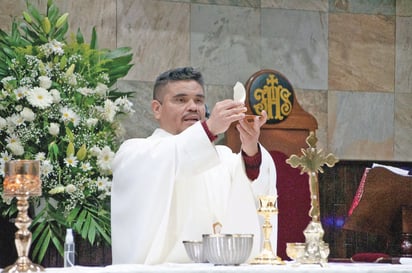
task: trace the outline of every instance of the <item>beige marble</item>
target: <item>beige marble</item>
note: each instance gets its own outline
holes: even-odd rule
[[[314,116],[316,119],[318,124],[318,128],[316,132],[316,135],[318,139],[317,147],[325,151],[329,148],[327,146],[327,142],[328,114],[328,92],[325,90],[309,90],[295,89],[296,98],[303,109]]]
[[[286,75],[294,87],[300,103],[304,109],[315,116],[319,125],[317,135],[319,139],[318,146],[337,155],[340,159],[397,160],[412,161],[412,103],[411,99],[412,89],[412,0],[239,0],[98,0],[76,1],[54,0],[62,12],[70,12],[70,31],[76,31],[79,26],[88,42],[92,27],[97,26],[99,47],[111,48],[125,46],[132,47],[134,55],[132,71],[118,85],[121,90],[134,92],[135,114],[122,120],[126,131],[125,138],[149,136],[157,125],[153,118],[150,107],[153,81],[160,72],[172,67],[190,65],[200,68],[206,79],[207,104],[212,108],[216,101],[230,97],[233,83],[238,80],[244,82],[254,73],[263,68],[275,69]],[[13,17],[20,17],[25,7],[25,0],[0,0],[0,29],[9,31]],[[46,0],[31,0],[41,11],[45,11]],[[222,134],[218,142],[225,142]]]
[[[15,19],[22,19],[22,14],[26,9],[26,1],[22,0],[0,0],[0,29],[4,31],[9,32],[11,29],[11,24],[14,18]],[[41,11],[45,10],[46,5],[44,4],[45,2],[41,0],[34,0],[29,2],[35,6],[38,7]]]
[[[412,160],[412,108],[412,93],[405,94],[401,94],[397,93],[395,97],[395,148],[394,146],[395,157],[397,160],[410,161]]]
[[[130,99],[133,104],[133,108],[135,111],[132,115],[124,117],[121,123],[125,131],[124,135],[124,139],[127,139],[137,137],[146,137],[150,135],[157,126],[157,124],[153,116],[151,108],[152,93],[153,83],[149,82],[144,82],[123,80],[118,82],[118,88],[122,91],[133,92],[133,97]]]
[[[261,0],[261,7],[264,8],[269,8],[288,9],[305,10],[320,11],[324,11],[324,12],[328,11],[328,0]]]
[[[84,36],[85,42],[90,42],[93,28],[94,26],[96,28],[99,48],[105,48],[112,49],[116,48],[116,40],[112,38],[116,36],[116,0],[98,0],[76,1],[55,0],[56,5],[59,7],[61,13],[68,12],[69,14],[69,29],[68,33],[76,33],[79,28]]]
[[[261,0],[190,0],[189,2],[193,3],[202,4],[221,5],[239,6],[248,7],[259,7],[260,3]],[[180,0],[176,0],[178,1]]]
[[[412,16],[412,1],[410,0],[396,0],[396,15],[399,16]]]
[[[190,15],[190,5],[185,3],[147,0],[118,0],[117,3],[117,46],[128,46],[133,48],[134,58],[134,66],[126,77],[125,80],[153,81],[159,73],[172,67],[190,65],[190,31],[189,23]]]
[[[327,90],[328,76],[328,31],[327,14],[323,12],[276,9],[263,9],[261,13],[261,31],[262,35],[261,46],[262,57],[261,66],[267,68],[278,70],[286,76],[295,88],[322,90]]]
[[[394,160],[394,93],[372,92],[350,92],[328,91],[328,138],[329,150],[340,158],[346,159],[385,160]]]
[[[394,17],[356,14],[340,14],[329,14],[329,90],[376,91],[394,92],[395,42],[395,22]]]
[[[412,33],[412,17],[397,17],[396,22],[397,27],[396,30],[396,62],[395,85],[395,92],[401,92],[412,93]],[[412,0],[411,3],[412,6]]]
[[[363,1],[357,0],[329,0],[329,12],[344,12],[366,14],[372,14],[395,15],[395,8],[396,0],[361,0]]]
[[[209,5],[203,5],[198,4],[192,5],[191,12],[191,37],[190,46],[191,64],[201,70],[204,74],[205,82],[209,84],[217,84],[232,85],[237,81],[246,81],[248,77],[260,69],[261,56],[260,47],[260,21],[259,10],[252,8]]]

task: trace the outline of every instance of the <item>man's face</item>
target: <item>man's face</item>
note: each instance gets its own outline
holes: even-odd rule
[[[205,101],[204,92],[200,84],[193,80],[184,80],[180,81],[170,82],[164,87],[158,102],[156,99],[152,101],[152,108],[155,117],[161,128],[172,134],[179,134],[197,121],[205,119]]]

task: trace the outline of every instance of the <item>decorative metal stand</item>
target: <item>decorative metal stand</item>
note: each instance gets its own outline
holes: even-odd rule
[[[16,197],[17,203],[18,213],[15,224],[18,230],[15,234],[15,243],[18,255],[18,259],[14,264],[7,267],[1,272],[5,273],[30,272],[36,272],[45,271],[42,266],[32,263],[28,256],[30,248],[32,235],[28,228],[32,221],[28,216],[27,211],[29,207],[28,198],[31,196],[41,196],[40,166],[40,162],[33,160],[17,160],[13,161],[5,162],[5,178],[3,182],[4,195],[7,197]]]
[[[276,256],[273,251],[270,240],[270,238],[272,231],[272,226],[270,220],[272,216],[278,213],[278,208],[277,210],[276,204],[277,196],[259,196],[260,208],[258,209],[258,213],[264,217],[263,231],[264,239],[263,245],[263,249],[260,254],[251,261],[250,264],[267,264],[278,265],[285,264],[280,257]]]
[[[311,216],[312,220],[303,232],[306,240],[305,243],[305,250],[301,257],[296,257],[296,261],[300,263],[314,264],[317,263],[327,263],[327,259],[329,255],[329,245],[323,241],[324,231],[321,224],[320,219],[319,189],[318,172],[323,172],[322,166],[325,164],[329,167],[333,167],[338,160],[332,153],[324,156],[321,149],[319,151],[316,147],[317,139],[313,131],[311,132],[305,142],[310,146],[306,149],[302,149],[302,156],[291,155],[291,157],[285,161],[294,168],[301,167],[301,174],[306,172],[309,176],[311,204],[311,208],[308,215]]]

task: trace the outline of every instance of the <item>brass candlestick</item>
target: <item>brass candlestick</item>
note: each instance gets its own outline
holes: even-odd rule
[[[32,221],[28,216],[27,211],[29,207],[28,198],[31,196],[41,196],[40,166],[40,162],[35,160],[13,160],[5,163],[5,177],[3,183],[3,188],[4,196],[9,197],[16,197],[17,201],[18,214],[15,223],[18,230],[15,234],[15,243],[18,255],[18,259],[14,264],[7,267],[1,272],[5,273],[26,272],[36,272],[45,271],[42,266],[32,263],[28,256],[30,248],[32,235],[28,228]]]
[[[317,139],[313,131],[310,133],[306,140],[309,147],[301,150],[303,155],[300,157],[293,155],[285,161],[294,168],[301,167],[301,173],[306,173],[309,175],[309,179],[311,203],[311,208],[309,212],[309,215],[312,219],[304,231],[305,240],[305,251],[301,256],[296,259],[297,262],[311,264],[318,263],[322,264],[327,262],[329,253],[330,252],[329,245],[323,241],[324,230],[320,221],[319,187],[318,176],[318,172],[323,172],[322,166],[325,164],[329,167],[333,167],[338,160],[333,154],[323,155],[322,150],[318,150],[316,147]]]
[[[263,245],[263,249],[259,255],[253,259],[250,263],[253,264],[265,264],[280,265],[285,263],[280,258],[274,254],[270,240],[270,238],[272,231],[272,226],[270,221],[271,217],[279,212],[276,206],[277,196],[271,195],[261,196],[259,198],[260,207],[258,210],[258,214],[264,216],[263,232],[264,238]]]

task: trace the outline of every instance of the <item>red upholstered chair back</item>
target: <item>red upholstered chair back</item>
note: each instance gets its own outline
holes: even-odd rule
[[[286,243],[291,242],[305,242],[303,231],[307,226],[312,218],[309,217],[310,203],[310,193],[308,179],[308,175],[305,173],[301,175],[300,170],[292,167],[286,162],[287,157],[284,153],[276,151],[269,151],[276,165],[277,177],[278,207],[279,212],[278,217],[278,232],[277,255],[284,260],[289,259],[286,254]]]
[[[259,142],[271,153],[277,167],[277,184],[279,213],[278,218],[278,238],[277,255],[283,259],[289,259],[286,255],[286,242],[305,242],[303,232],[310,220],[309,214],[310,204],[310,194],[307,174],[300,176],[300,170],[292,167],[284,161],[293,154],[301,155],[301,149],[307,147],[306,139],[311,131],[315,132],[318,126],[316,119],[301,107],[291,84],[284,75],[275,70],[263,69],[253,74],[247,81],[245,85],[247,96],[245,103],[247,110],[247,114],[259,115],[261,110],[265,110],[268,114],[268,122],[262,126]],[[226,143],[234,152],[238,152],[241,145],[239,135],[234,123],[226,132]]]

